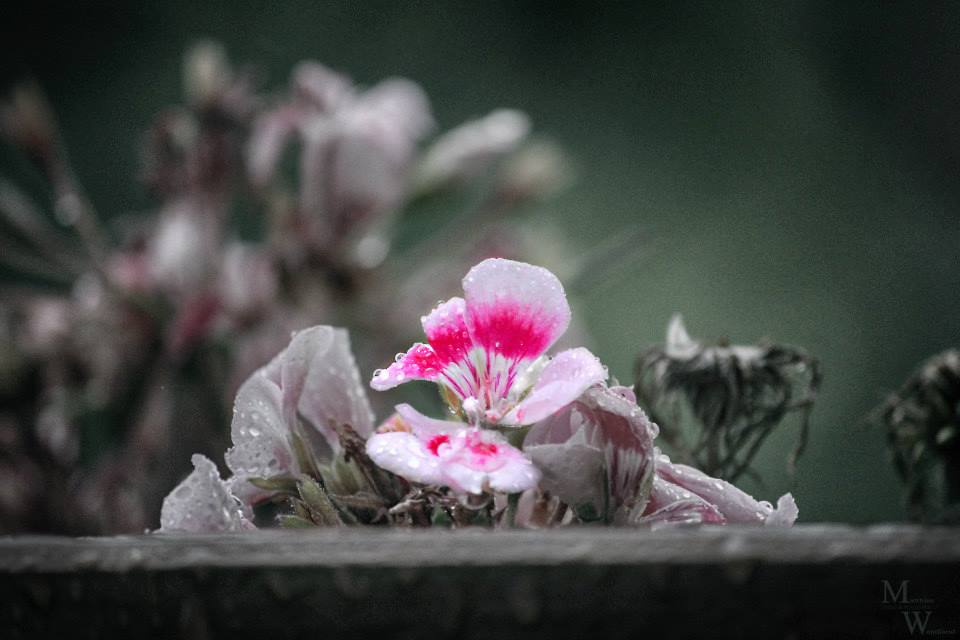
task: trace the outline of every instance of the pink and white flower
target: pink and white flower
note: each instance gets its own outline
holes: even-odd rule
[[[370,385],[376,390],[386,390],[411,380],[426,380],[442,385],[471,422],[505,426],[516,426],[535,423],[549,416],[575,400],[588,388],[606,378],[606,371],[597,358],[585,348],[568,349],[547,360],[544,354],[567,329],[571,315],[562,285],[552,273],[544,268],[493,257],[473,267],[463,280],[464,298],[455,297],[440,304],[421,321],[428,343],[416,343],[389,368],[376,371]]]
[[[459,422],[437,420],[424,416],[408,405],[398,405],[396,415],[386,422],[389,431],[375,434],[367,442],[366,451],[373,461],[381,467],[414,482],[448,487],[456,493],[480,494],[486,491],[518,493],[536,486],[540,478],[540,472],[522,452],[509,444],[504,436],[497,431],[479,428]]]

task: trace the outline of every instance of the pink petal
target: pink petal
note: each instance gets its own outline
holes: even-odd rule
[[[763,524],[772,516],[771,524],[789,526],[796,517],[796,506],[789,494],[780,499],[783,509],[773,516],[774,508],[768,502],[760,502],[728,482],[709,476],[701,471],[689,466],[670,462],[666,456],[661,456],[657,461],[657,474],[665,480],[679,486],[713,504],[721,512],[728,523],[735,524]]]
[[[700,523],[723,524],[727,521],[719,510],[713,505],[699,496],[688,491],[682,487],[666,480],[659,476],[654,476],[649,498],[644,509],[642,518],[633,520],[635,523],[663,521],[673,523]]]
[[[495,431],[479,429],[465,429],[456,433],[449,450],[441,453],[445,482],[453,491],[478,494],[488,490],[510,493],[517,493],[536,486],[540,478],[540,472],[523,453],[508,443],[503,435]]]
[[[387,368],[375,371],[369,386],[378,391],[388,390],[411,380],[439,381],[443,366],[430,346],[420,343],[416,343],[404,354],[399,355],[397,361]]]
[[[429,450],[426,442],[412,433],[402,432],[376,433],[367,441],[366,452],[377,465],[410,481],[428,484],[446,484],[439,457]]]
[[[551,272],[541,267],[499,258],[490,258],[472,268],[463,280],[467,311],[467,324],[474,342],[491,354],[499,354],[512,361],[532,360],[543,354],[568,327],[571,315],[562,284]],[[488,361],[494,359],[488,354]]]
[[[528,397],[521,402],[501,420],[501,424],[530,424],[544,419],[576,400],[586,389],[605,380],[607,374],[602,364],[589,350],[581,347],[564,351],[558,354],[546,365]]]
[[[438,434],[454,432],[464,427],[463,423],[435,419],[425,416],[408,404],[395,405],[396,412],[403,420],[412,429],[413,433],[422,439],[431,437]]]
[[[541,474],[538,468],[522,452],[505,443],[500,449],[500,454],[502,466],[489,474],[489,486],[492,490],[507,493],[518,493],[536,487],[540,480]]]
[[[307,420],[323,437],[332,452],[339,451],[339,439],[333,425],[349,425],[363,437],[373,433],[374,417],[361,382],[358,368],[351,352],[349,336],[346,330],[325,326],[318,326],[295,333],[284,355],[282,372],[285,416],[288,424],[294,424],[298,414]]]
[[[160,533],[214,533],[240,531],[255,528],[251,522],[243,515],[240,504],[222,480],[215,464],[203,455],[196,454],[191,458],[195,470],[166,496],[162,504]]]
[[[426,336],[440,363],[444,365],[464,361],[473,345],[467,328],[465,316],[466,312],[465,302],[462,298],[454,297],[440,304],[429,314],[420,319]]]

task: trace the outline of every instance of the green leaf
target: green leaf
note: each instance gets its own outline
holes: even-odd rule
[[[326,493],[317,482],[308,476],[302,476],[299,482],[299,493],[303,502],[309,510],[312,520],[318,524],[328,526],[337,526],[343,524],[334,505]]]
[[[316,525],[311,521],[296,515],[279,515],[278,519],[280,526],[284,528],[296,529],[301,528],[316,528]]]
[[[256,487],[270,491],[274,491],[291,495],[299,495],[297,480],[289,476],[278,476],[274,477],[268,478],[254,477],[247,480]]]

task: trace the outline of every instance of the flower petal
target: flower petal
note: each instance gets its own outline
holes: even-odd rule
[[[400,417],[412,429],[413,433],[422,439],[427,438],[444,433],[451,433],[464,428],[463,423],[450,421],[440,420],[423,415],[409,404],[401,404],[395,406],[395,410]]]
[[[799,511],[795,501],[791,493],[787,493],[779,498],[776,507],[767,517],[764,523],[766,526],[783,527],[789,527],[793,525],[799,515]]]
[[[376,433],[367,441],[366,452],[377,465],[410,481],[428,484],[445,484],[445,479],[442,471],[440,458],[428,449],[426,442],[412,433],[402,432]]]
[[[467,324],[474,342],[491,354],[499,354],[511,361],[532,360],[543,354],[568,327],[571,315],[562,284],[550,271],[541,267],[499,258],[490,258],[470,269],[463,281],[467,311]]]
[[[231,428],[232,447],[225,454],[226,463],[234,475],[228,482],[231,490],[245,505],[251,505],[272,493],[253,486],[247,480],[252,477],[269,477],[285,474],[295,475],[299,470],[288,440],[288,430],[282,415],[281,404],[282,393],[278,384],[269,378],[272,364],[255,372],[241,387],[236,397]]]
[[[202,455],[196,454],[191,458],[195,469],[178,486],[165,497],[162,507],[160,532],[211,533],[238,531],[255,528],[243,515],[240,503],[229,491],[214,463]]]
[[[288,384],[298,387],[296,411],[322,435],[332,452],[340,451],[339,439],[333,425],[348,425],[363,437],[370,436],[374,427],[374,416],[361,381],[359,371],[351,351],[347,330],[319,325],[295,334],[286,352],[283,370],[285,405],[286,410]]]
[[[469,334],[466,322],[466,304],[463,298],[455,297],[441,303],[427,315],[421,318],[422,327],[430,345],[441,363],[445,365],[465,360],[473,344]]]
[[[544,419],[576,400],[586,389],[603,381],[608,374],[598,359],[588,350],[582,347],[564,351],[558,354],[546,365],[528,397],[521,402],[501,420],[501,424],[530,424]]]
[[[404,354],[399,354],[397,360],[387,368],[375,371],[370,383],[371,387],[378,391],[388,390],[406,382],[414,380],[438,381],[443,367],[433,350],[430,346],[422,343],[416,343]]]
[[[536,445],[525,448],[525,452],[542,473],[541,487],[574,508],[584,505],[593,505],[599,514],[602,509],[604,498],[603,492],[605,469],[604,456],[601,450],[585,444],[569,442],[562,444],[550,444]]]
[[[616,391],[602,386],[593,386],[565,409],[534,425],[529,432],[524,443],[525,448],[540,444],[559,443],[568,441],[582,434],[583,443],[603,451],[613,506],[629,511],[646,502],[654,472],[654,456],[653,437],[656,429],[640,408]]]
[[[536,487],[541,477],[541,471],[521,451],[505,443],[499,447],[498,453],[504,463],[497,469],[489,473],[488,483],[491,490],[507,493],[518,493]]]
[[[665,480],[695,494],[716,507],[723,515],[727,522],[733,524],[764,524],[775,510],[768,502],[760,502],[730,483],[720,479],[714,478],[695,468],[686,465],[671,463],[667,457],[661,455],[657,461],[657,474]],[[788,494],[779,500],[783,510],[773,517],[771,524],[783,526],[789,526],[796,517],[796,507],[792,497]]]

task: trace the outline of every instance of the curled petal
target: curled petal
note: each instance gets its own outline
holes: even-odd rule
[[[793,525],[799,514],[798,508],[792,494],[788,493],[779,498],[775,509],[769,514],[764,522],[765,526],[782,527],[789,527]]]
[[[467,312],[467,324],[474,342],[488,353],[488,360],[492,360],[492,354],[498,354],[511,361],[532,360],[543,354],[569,326],[571,314],[562,285],[550,271],[541,267],[498,258],[490,258],[470,269],[463,281]]]
[[[633,524],[642,525],[649,525],[653,530],[668,526],[700,524],[724,524],[724,520],[715,507],[701,500],[680,500],[672,502],[661,508],[635,520]]]
[[[564,351],[558,354],[546,365],[528,397],[518,404],[501,422],[505,424],[530,424],[544,419],[576,400],[584,391],[595,384],[603,382],[607,375],[602,363],[588,350],[582,347]]]
[[[239,531],[254,528],[253,524],[243,515],[240,504],[220,477],[219,472],[213,462],[202,455],[196,454],[191,458],[195,470],[164,498],[161,513],[161,533],[179,532],[186,533],[213,533]]]
[[[656,522],[679,523],[697,523],[720,524],[726,523],[726,519],[716,506],[682,487],[666,480],[659,476],[655,476],[653,480],[649,498],[643,510],[642,518],[634,519],[634,523],[652,523]]]
[[[444,484],[444,477],[439,458],[428,447],[428,443],[411,433],[403,432],[376,433],[367,441],[366,452],[375,463],[385,469],[409,480],[426,484]]]
[[[776,512],[768,502],[758,501],[729,482],[709,476],[701,471],[689,466],[670,462],[666,456],[660,456],[657,461],[657,474],[665,480],[680,487],[685,491],[695,494],[716,507],[729,524],[763,524],[769,521],[772,526],[791,526],[797,515],[796,505],[790,493],[780,498]]]
[[[388,390],[406,382],[413,380],[438,381],[442,365],[431,347],[421,343],[416,343],[404,354],[400,354],[396,362],[385,369],[375,371],[370,386],[374,389],[380,391]]]

